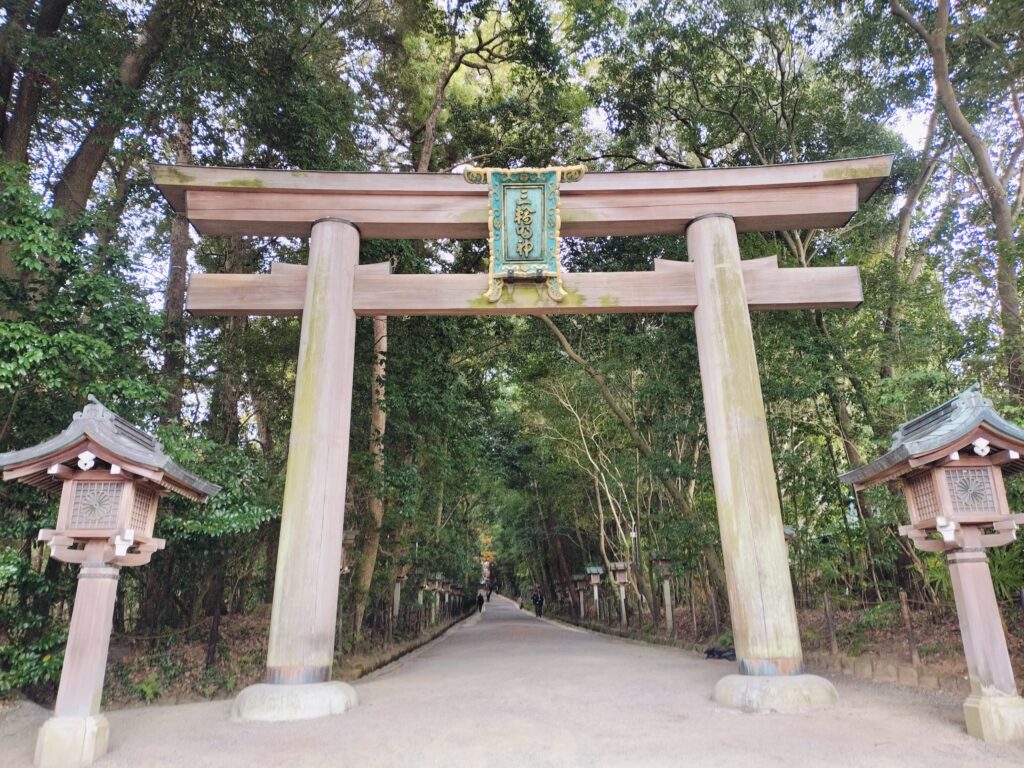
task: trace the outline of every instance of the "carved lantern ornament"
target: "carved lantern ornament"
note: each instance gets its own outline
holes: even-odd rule
[[[992,742],[1024,742],[1024,700],[1018,694],[985,549],[1012,543],[1024,515],[1011,513],[1002,479],[1024,471],[1024,430],[1000,417],[976,385],[927,413],[902,425],[894,435],[890,450],[876,461],[840,476],[859,490],[884,482],[901,482],[911,522],[899,528],[920,550],[944,553],[949,567],[972,692],[963,704],[968,733]]]
[[[605,571],[604,567],[599,565],[593,566],[586,566],[586,571],[589,576],[591,585],[595,586],[599,586]]]
[[[559,184],[563,181],[572,182],[580,180],[586,171],[583,165],[568,167],[506,169],[469,167],[464,172],[464,178],[471,183],[485,183],[489,185],[489,215],[488,219],[490,246],[489,284],[485,296],[492,303],[500,300],[506,284],[513,291],[515,282],[534,282],[540,291],[545,285],[548,296],[558,303],[565,297],[559,256],[560,238]]]
[[[88,404],[62,433],[36,446],[0,455],[3,480],[16,480],[47,491],[62,491],[56,527],[39,531],[39,539],[48,542],[54,558],[68,563],[100,562],[115,565],[137,566],[147,563],[154,552],[164,547],[164,541],[153,537],[158,499],[172,492],[203,503],[220,488],[188,472],[164,454],[159,441],[111,412],[90,395]]]

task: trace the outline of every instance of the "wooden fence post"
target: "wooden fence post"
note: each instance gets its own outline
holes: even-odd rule
[[[910,650],[910,654],[912,663],[915,667],[920,666],[920,658],[912,625],[907,596],[905,591],[901,590],[899,594],[904,625],[907,633]]]
[[[839,652],[836,633],[835,620],[829,594],[826,590],[823,596],[824,600],[824,605],[826,624],[829,637],[831,652],[832,655],[838,655]]]

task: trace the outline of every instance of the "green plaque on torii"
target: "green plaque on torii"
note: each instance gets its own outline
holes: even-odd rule
[[[489,212],[490,262],[488,287],[485,296],[492,303],[500,300],[505,286],[521,282],[532,282],[545,287],[552,301],[561,301],[565,296],[559,254],[560,239],[559,235],[560,219],[558,191],[560,181],[574,182],[580,180],[586,171],[583,165],[564,167],[506,169],[469,167],[464,172],[464,178],[471,183],[487,183],[489,187]]]

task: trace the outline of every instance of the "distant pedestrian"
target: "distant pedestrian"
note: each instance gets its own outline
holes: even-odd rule
[[[478,613],[482,613],[484,603],[484,599],[483,595],[478,593],[476,601],[478,609]]]
[[[531,597],[535,612],[536,617],[541,617],[543,608],[544,598],[539,589],[535,589]]]
[[[489,586],[486,593],[486,601],[489,602],[491,597],[492,590]]]

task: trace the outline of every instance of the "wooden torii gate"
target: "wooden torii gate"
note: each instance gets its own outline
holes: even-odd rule
[[[451,175],[349,173],[154,166],[153,177],[170,204],[203,234],[310,237],[308,267],[276,264],[268,275],[194,275],[189,286],[188,308],[195,315],[303,315],[265,682],[245,689],[234,702],[233,717],[262,720],[300,719],[341,712],[356,703],[353,688],[331,681],[348,453],[356,316],[665,312],[694,312],[708,435],[739,673],[717,683],[714,696],[720,704],[748,710],[791,710],[834,703],[836,692],[828,681],[804,673],[788,560],[748,310],[855,307],[863,300],[857,267],[779,268],[774,258],[741,261],[736,232],[841,227],[890,173],[891,156],[818,163],[666,172],[595,173],[561,189],[562,236],[684,235],[687,239],[689,262],[656,261],[654,272],[565,274],[566,298],[557,303],[527,285],[491,304],[484,296],[486,275],[391,275],[386,265],[358,265],[360,238],[485,238],[488,234],[488,191]]]

